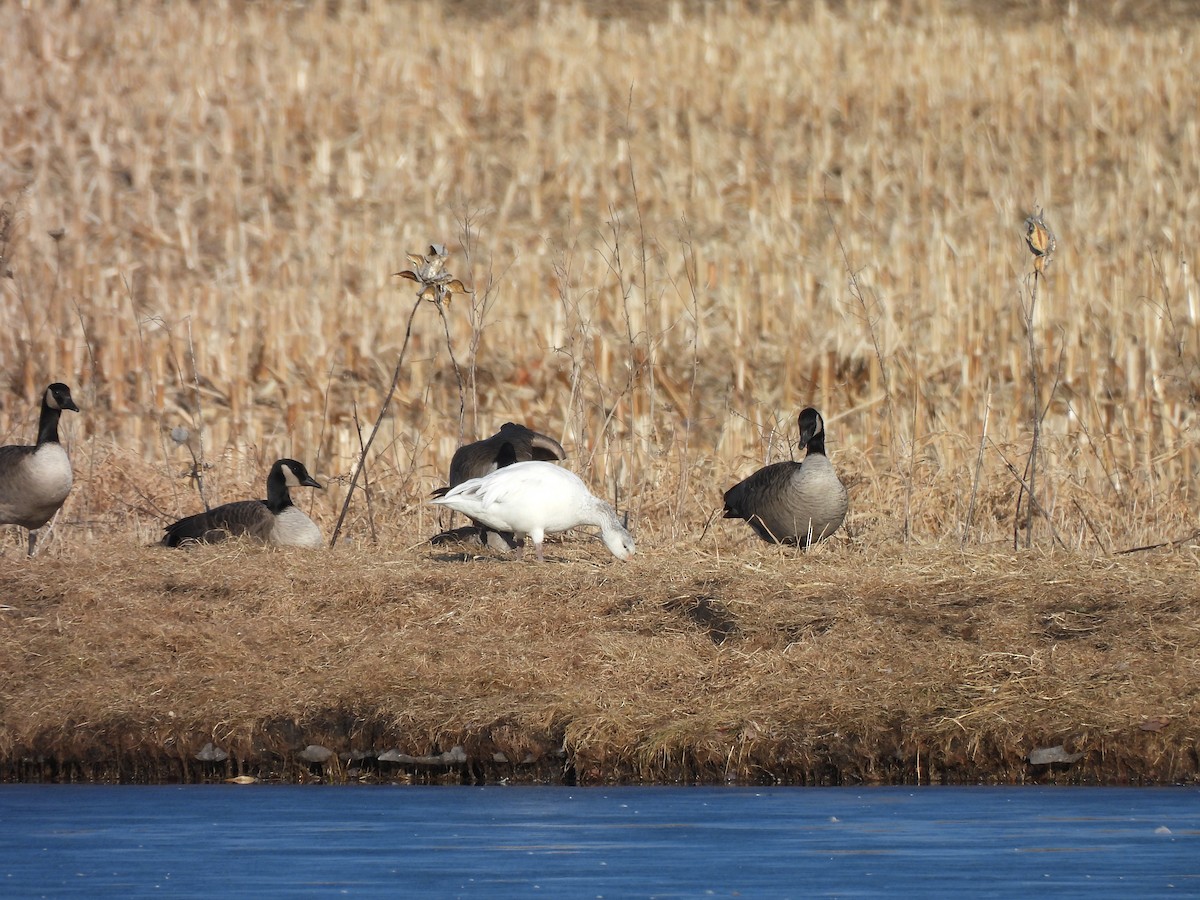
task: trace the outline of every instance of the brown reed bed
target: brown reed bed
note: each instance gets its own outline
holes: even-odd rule
[[[639,566],[714,565],[734,584],[747,564],[760,566],[748,593],[767,597],[758,629],[788,618],[777,578],[811,563],[773,555],[714,517],[723,489],[764,462],[792,455],[797,409],[812,403],[825,413],[833,458],[851,488],[852,514],[830,557],[846,564],[838,579],[900,579],[922,565],[988,584],[1005,565],[1064,596],[1103,569],[1134,608],[1159,598],[1143,557],[1168,574],[1192,565],[1200,350],[1195,343],[1200,145],[1194,4],[1013,4],[997,16],[989,5],[931,1],[889,4],[515,4],[507,15],[466,2],[173,5],[87,3],[0,6],[0,444],[30,440],[38,392],[51,380],[69,381],[84,412],[63,422],[78,481],[38,561],[22,562],[15,528],[0,535],[4,585],[59,596],[88,569],[122,559],[147,594],[119,616],[157,616],[170,559],[143,549],[172,518],[201,508],[188,473],[197,457],[211,503],[258,494],[272,459],[300,457],[330,488],[303,503],[331,534],[369,429],[384,414],[334,554],[287,563],[347,580],[430,579],[445,569],[419,546],[439,525],[424,499],[443,480],[453,448],[514,418],[557,437],[592,488],[630,510],[642,556],[633,570],[605,566],[606,578],[638,580]],[[688,775],[682,744],[729,749],[718,726],[642,721],[664,741],[599,717],[567,747],[598,778],[648,777],[655,759],[676,777],[717,777],[712,749]],[[403,355],[413,285],[392,276],[432,242],[448,245],[451,271],[475,291],[448,306],[420,305]],[[808,730],[787,730],[772,777],[809,781],[825,770],[882,781],[883,762],[819,768]],[[272,718],[253,724],[194,715],[169,747],[232,735],[244,760]],[[1054,263],[1035,279],[1021,222],[1040,207],[1059,238]],[[984,751],[1001,779],[1021,771],[1017,739],[989,730]],[[1134,736],[1171,761],[1189,754],[1191,727]],[[423,720],[416,753],[474,733],[447,712],[445,734]],[[9,746],[57,733],[52,703],[41,731],[3,715]],[[532,579],[539,603],[555,597],[541,570],[508,568],[503,578]],[[916,778],[915,751],[948,747],[922,733],[897,777]],[[468,596],[500,589],[474,580],[488,566],[462,568]],[[250,587],[229,591],[227,615],[257,602]],[[1027,653],[1037,632],[1016,630],[1002,653]],[[1137,779],[1124,762],[1079,778]],[[1187,764],[1169,762],[1144,778],[1190,777]],[[234,570],[279,560],[238,549]],[[391,739],[394,710],[363,715]],[[1035,615],[1030,593],[1017,592],[1016,621]],[[135,746],[161,748],[133,716]],[[523,720],[513,734],[567,735]],[[1119,550],[1176,541],[1162,551],[1119,557]],[[87,759],[130,759],[95,743]],[[294,728],[263,744],[287,753]],[[188,427],[190,448],[168,438],[176,426]],[[681,572],[666,579],[691,596]],[[397,370],[396,400],[382,406]]]

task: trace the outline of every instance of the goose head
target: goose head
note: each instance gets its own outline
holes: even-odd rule
[[[601,534],[603,542],[613,555],[619,559],[626,560],[635,553],[635,542],[633,536],[623,527],[618,525],[616,528],[604,529]]]
[[[79,412],[79,408],[73,400],[69,387],[65,384],[58,382],[48,385],[43,398],[44,405],[50,409],[58,411],[67,410]]]
[[[823,419],[818,411],[810,406],[800,412],[798,419],[800,432],[799,437],[800,443],[806,447],[809,453],[825,454],[824,444],[825,432]]]
[[[605,502],[598,499],[594,501],[599,508],[600,514],[598,523],[601,529],[601,539],[613,555],[619,559],[626,560],[635,553],[635,540],[627,528],[628,512],[623,519],[614,508]]]
[[[284,477],[284,482],[289,488],[305,486],[323,489],[322,485],[313,478],[303,464],[293,459],[284,458],[279,461],[280,469]]]

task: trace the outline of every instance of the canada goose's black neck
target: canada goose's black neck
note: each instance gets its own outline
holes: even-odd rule
[[[69,388],[65,385],[60,383],[56,383],[49,386],[43,394],[40,416],[37,442],[38,446],[48,443],[59,443],[59,434],[58,430],[61,414],[64,409],[79,411],[70,394]]]
[[[62,411],[49,405],[43,401],[40,417],[37,444],[59,443],[59,424]]]
[[[293,504],[283,468],[279,462],[272,467],[267,480],[267,496],[266,505],[273,514],[278,514]]]
[[[825,434],[823,428],[820,428],[809,440],[807,444],[807,450],[808,454],[812,454],[825,455]]]

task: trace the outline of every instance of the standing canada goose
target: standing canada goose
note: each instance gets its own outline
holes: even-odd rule
[[[36,530],[45,525],[64,503],[73,483],[73,473],[69,458],[58,437],[58,426],[62,410],[79,411],[66,384],[56,382],[47,387],[42,397],[37,441],[36,445],[15,445],[0,447],[0,524],[17,524],[29,530],[27,555],[33,556],[36,542]]]
[[[457,449],[451,460],[449,487],[435,489],[433,497],[443,496],[452,488],[472,478],[478,478],[512,463],[534,460],[553,462],[565,459],[565,451],[559,442],[548,436],[534,431],[523,425],[508,421],[491,437],[465,445]],[[475,521],[475,524],[439,533],[431,539],[431,543],[439,544],[451,541],[477,542],[497,550],[511,550],[518,546],[511,532],[497,532]]]
[[[318,527],[302,510],[292,504],[289,488],[303,486],[322,488],[301,462],[283,457],[274,463],[267,478],[267,499],[230,502],[208,511],[183,518],[167,526],[161,544],[172,548],[190,542],[216,543],[233,536],[244,536],[273,545],[319,548],[325,543]]]
[[[783,461],[760,469],[724,494],[724,518],[744,518],[761,538],[769,542],[796,544],[806,548],[812,543],[828,537],[841,526],[848,508],[848,495],[825,453],[825,433],[823,420],[818,411],[810,407],[799,413],[800,443],[807,446],[807,454],[803,462]]]
[[[454,509],[497,531],[514,533],[518,548],[518,556],[522,555],[526,535],[532,536],[538,561],[543,561],[543,543],[546,533],[559,532],[581,525],[593,525],[600,528],[602,541],[617,558],[626,559],[634,553],[634,540],[611,505],[591,494],[581,479],[570,471],[550,462],[533,460],[513,463],[483,476],[460,483],[429,502]]]

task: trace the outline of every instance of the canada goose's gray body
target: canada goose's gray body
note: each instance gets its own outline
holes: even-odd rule
[[[762,539],[771,542],[797,544],[803,547],[832,535],[842,524],[848,509],[848,494],[825,453],[823,419],[814,408],[806,408],[799,415],[800,442],[808,448],[803,462],[785,461],[764,467],[727,491],[724,496],[724,518],[744,518]]]
[[[318,526],[301,510],[292,503],[289,488],[301,486],[323,488],[309,473],[304,465],[296,460],[284,458],[274,462],[267,479],[267,499],[230,502],[208,511],[183,518],[165,528],[162,544],[173,548],[189,542],[215,543],[234,536],[243,536],[274,545],[318,548],[323,546],[324,540]]]
[[[449,487],[436,489],[434,497],[442,497],[451,489],[471,479],[483,477],[493,471],[513,463],[533,460],[555,462],[565,459],[565,451],[559,442],[548,436],[534,431],[523,425],[508,421],[491,437],[458,448],[451,459]],[[496,550],[511,550],[519,547],[512,532],[496,531],[473,519],[474,524],[439,533],[432,538],[432,543],[439,544],[451,541],[478,543]]]
[[[73,474],[69,458],[58,438],[59,419],[63,410],[79,411],[66,384],[53,383],[43,393],[36,445],[15,445],[0,447],[0,524],[17,524],[29,530],[28,553],[32,557],[36,541],[36,531],[49,521],[65,501],[73,484]]]

